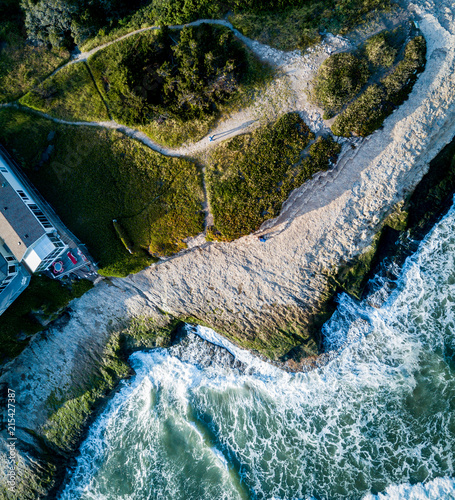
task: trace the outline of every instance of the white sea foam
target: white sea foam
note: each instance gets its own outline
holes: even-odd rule
[[[213,365],[207,368],[179,359],[166,350],[134,353],[130,358],[137,375],[125,384],[93,426],[82,447],[76,470],[61,499],[138,499],[152,498],[199,499],[275,498],[283,500],[316,498],[419,499],[453,498],[455,431],[454,321],[455,301],[455,213],[453,209],[422,244],[415,256],[407,261],[397,288],[379,310],[342,295],[337,313],[324,327],[327,345],[336,355],[326,366],[312,372],[294,375],[286,373],[240,349],[207,328],[198,327],[197,335],[226,349],[248,367],[243,373]],[[204,349],[200,341],[187,349]],[[381,491],[377,497],[367,496],[369,491]]]
[[[420,483],[415,485],[404,484],[402,485],[394,485],[387,487],[385,492],[377,495],[366,495],[362,500],[451,500],[455,499],[455,480],[451,478],[437,478],[425,484]]]

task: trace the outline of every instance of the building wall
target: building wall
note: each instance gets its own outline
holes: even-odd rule
[[[27,266],[27,260],[33,250],[33,246],[37,247],[38,242],[34,242],[27,251],[20,261],[28,267],[31,272],[47,270],[50,266],[68,247],[63,242],[59,236],[57,231],[30,192],[17,177],[9,166],[7,161],[0,154],[0,173],[15,191],[22,201],[24,207],[32,213],[34,217],[42,227],[52,244],[53,248],[49,250],[48,255],[40,255],[41,262],[37,265]],[[35,252],[34,256],[36,261],[37,254]]]

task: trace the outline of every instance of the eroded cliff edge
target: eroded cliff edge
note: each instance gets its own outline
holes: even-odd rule
[[[4,367],[0,382],[16,392],[16,434],[23,454],[18,463],[18,479],[24,485],[20,498],[34,497],[32,491],[44,493],[52,481],[52,461],[45,457],[55,451],[43,435],[43,427],[55,410],[54,399],[63,398],[77,387],[86,385],[105,358],[105,347],[114,332],[125,325],[125,319],[136,316],[151,318],[155,326],[165,326],[177,318],[189,318],[208,325],[248,348],[257,349],[274,358],[281,357],[298,344],[303,351],[315,349],[311,333],[324,318],[324,307],[332,286],[331,279],[339,267],[369,251],[376,235],[389,214],[405,200],[427,171],[429,162],[455,135],[455,8],[450,1],[430,2],[422,0],[408,4],[415,11],[428,45],[426,70],[419,78],[409,99],[385,123],[384,127],[352,150],[347,150],[335,169],[315,179],[292,194],[279,217],[262,228],[263,242],[255,234],[230,243],[209,243],[163,262],[129,278],[106,281],[72,304],[71,316],[35,338],[20,356]],[[2,430],[0,483],[5,484],[6,458],[6,432]],[[50,483],[39,485],[41,479],[49,479]],[[35,461],[37,449],[41,459]]]

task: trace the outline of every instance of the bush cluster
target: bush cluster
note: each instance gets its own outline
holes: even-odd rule
[[[401,26],[392,31],[383,31],[371,37],[354,53],[345,52],[332,55],[322,63],[313,81],[313,87],[309,98],[324,110],[324,119],[329,119],[337,114],[359,95],[365,85],[369,82],[376,82],[396,63],[400,48],[402,52],[405,40],[405,29]]]
[[[219,1],[197,0],[153,0],[149,2],[142,0],[67,0],[22,0],[21,4],[25,17],[25,25],[30,39],[35,42],[49,44],[55,47],[71,47],[82,43],[89,38],[96,36],[100,31],[127,23],[136,11],[141,10],[143,16],[159,25],[168,24],[181,24],[203,18],[217,18],[222,17],[229,11],[238,11],[259,12],[275,9],[283,9],[304,4],[306,0],[280,0],[276,1],[268,0],[235,0]]]
[[[89,61],[94,77],[105,97],[113,116],[119,121],[130,125],[145,124],[153,120],[164,120],[170,117],[177,117],[186,121],[199,118],[216,113],[219,104],[227,101],[236,92],[248,73],[248,62],[245,50],[229,29],[203,24],[197,27],[186,27],[180,31],[174,31],[164,28],[155,33],[148,32],[125,40],[95,54]]]
[[[207,182],[211,208],[214,218],[215,227],[210,229],[208,237],[214,239],[231,240],[257,230],[264,221],[278,215],[282,205],[293,189],[299,186],[318,171],[328,169],[331,160],[335,159],[339,151],[339,145],[330,139],[319,138],[309,149],[309,156],[301,160],[301,153],[315,137],[297,113],[290,113],[283,116],[274,123],[266,126],[251,134],[236,137],[222,145],[213,153],[207,173]]]
[[[369,86],[361,96],[344,110],[335,120],[332,126],[333,133],[340,136],[349,136],[353,133],[360,136],[365,136],[370,134],[382,125],[384,119],[392,113],[395,108],[404,102],[411,91],[419,73],[424,70],[426,59],[426,43],[423,36],[418,36],[409,41],[406,46],[403,59],[398,63],[394,69],[377,84]]]
[[[373,66],[386,68],[391,67],[394,63],[398,53],[398,49],[389,42],[388,32],[382,32],[369,38],[365,44],[365,54],[367,59]]]
[[[350,53],[340,53],[333,55],[324,61],[317,73],[313,83],[312,100],[318,105],[323,108],[325,112],[324,119],[329,119],[340,111],[343,107],[346,104],[356,96],[369,79],[370,75],[367,62],[362,58]]]
[[[35,42],[48,44],[55,47],[79,45],[92,38],[105,36],[106,32],[117,31],[126,25],[136,27],[144,24],[167,25],[184,24],[198,19],[211,18],[221,18],[230,13],[253,17],[253,30],[267,22],[266,18],[271,16],[275,18],[275,26],[280,24],[278,17],[282,14],[298,16],[296,28],[302,34],[295,39],[297,44],[305,40],[313,40],[318,37],[317,29],[335,31],[348,28],[364,20],[369,13],[390,6],[390,0],[320,0],[312,3],[304,0],[133,0],[20,0],[25,17],[25,23],[29,38]],[[11,1],[6,3],[13,4],[18,3]],[[240,24],[246,24],[240,20]]]
[[[117,22],[131,12],[138,9],[146,2],[140,0],[39,0],[21,0],[21,5],[25,18],[25,26],[30,40],[36,43],[46,44],[56,47],[64,47],[71,48],[74,44],[78,45],[89,37],[93,36],[104,26]]]

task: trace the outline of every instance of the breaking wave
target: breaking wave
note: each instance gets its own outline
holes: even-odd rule
[[[455,211],[453,207],[405,264],[396,287],[379,309],[342,294],[336,313],[324,327],[326,349],[335,355],[326,365],[310,373],[288,374],[250,355],[207,328],[190,329],[183,346],[133,354],[130,360],[137,375],[124,383],[91,428],[59,499],[217,499],[439,499],[455,499],[455,328]]]

